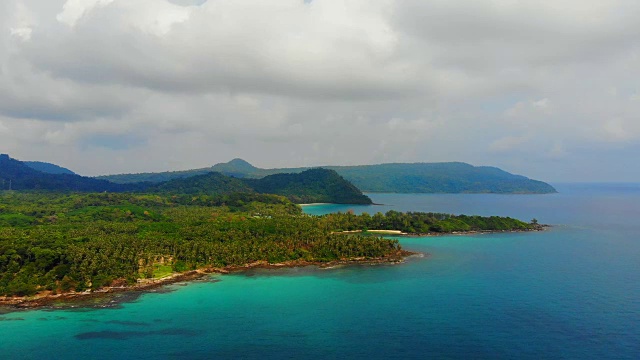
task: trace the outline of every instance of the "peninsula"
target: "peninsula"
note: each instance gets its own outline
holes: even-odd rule
[[[211,272],[226,272],[258,267],[269,267],[399,262],[411,253],[403,249],[397,240],[357,233],[340,233],[355,230],[393,229],[403,232],[424,232],[447,233],[471,231],[522,231],[537,230],[537,226],[514,219],[499,217],[456,216],[434,213],[403,213],[391,211],[386,213],[356,215],[350,212],[315,216],[303,214],[301,208],[283,196],[247,193],[212,196],[191,194],[175,195],[116,193],[65,194],[22,192],[5,192],[0,195],[0,304],[19,306],[39,306],[52,300],[81,297],[104,292],[147,288],[170,282],[193,278]]]

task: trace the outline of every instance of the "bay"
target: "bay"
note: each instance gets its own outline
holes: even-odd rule
[[[305,212],[312,214],[351,210],[355,212],[422,211],[510,216],[554,225],[549,231],[534,233],[512,233],[399,239],[405,249],[428,254],[397,265],[355,266],[330,269],[305,268],[257,270],[242,274],[212,276],[211,280],[168,286],[167,292],[147,293],[108,308],[83,307],[64,310],[6,311],[0,314],[0,357],[9,359],[66,358],[206,359],[211,358],[504,358],[637,359],[640,350],[640,184],[558,184],[559,194],[537,195],[445,194],[368,194],[379,206],[318,205],[305,207]]]

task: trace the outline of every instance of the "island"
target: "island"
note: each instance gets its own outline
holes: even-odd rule
[[[445,162],[443,163],[393,163],[369,165],[343,166],[319,166],[322,168],[332,170],[364,192],[413,193],[488,193],[511,194],[546,194],[558,192],[548,183],[513,174],[493,166],[475,166],[461,162]],[[102,176],[98,178],[121,184],[140,182],[161,182],[173,179],[190,177],[214,171],[238,178],[250,178],[257,179],[276,174],[289,173],[299,173],[311,169],[308,167],[267,169],[256,167],[242,159],[234,159],[226,163],[219,163],[207,168],[153,173],[123,174]]]
[[[397,263],[413,253],[403,249],[397,239],[383,237],[372,230],[395,230],[404,233],[426,233],[441,234],[478,231],[531,231],[540,229],[538,225],[501,217],[460,216],[432,213],[405,213],[395,212],[357,215],[351,212],[314,216],[303,214],[302,209],[284,196],[252,193],[238,193],[215,195],[195,194],[78,193],[25,192],[0,192],[0,304],[22,307],[39,306],[61,299],[79,298],[107,292],[149,288],[163,284],[197,277],[214,272],[224,273],[258,267],[273,267],[315,265]]]
[[[157,182],[118,183],[82,176],[52,164],[35,162],[25,163],[2,154],[0,160],[0,304],[22,307],[38,306],[62,299],[76,299],[111,292],[146,289],[173,282],[201,277],[212,272],[224,273],[259,267],[265,268],[316,265],[400,263],[412,253],[402,248],[398,240],[385,235],[416,236],[505,231],[534,231],[544,229],[535,221],[528,223],[507,217],[488,217],[431,213],[389,211],[385,213],[355,215],[352,211],[316,216],[304,214],[298,203],[372,204],[372,200],[335,170],[317,168],[291,173],[276,173],[259,178],[239,177],[214,171]]]

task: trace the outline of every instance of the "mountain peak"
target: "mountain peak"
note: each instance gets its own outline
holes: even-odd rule
[[[257,168],[252,165],[248,162],[240,158],[236,158],[226,163],[219,163],[210,168],[214,171],[229,175],[234,175],[251,172],[255,171]]]
[[[255,169],[255,167],[253,165],[246,161],[240,158],[235,158],[225,164],[231,165],[235,167],[239,167],[246,168]]]

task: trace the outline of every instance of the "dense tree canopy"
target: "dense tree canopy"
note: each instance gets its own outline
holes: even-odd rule
[[[359,234],[340,234],[341,231],[356,230],[390,229],[416,233],[479,230],[526,230],[535,226],[511,218],[469,216],[432,213],[402,213],[394,211],[376,215],[346,213],[312,216],[303,214],[301,208],[282,196],[251,193],[239,193],[220,195],[169,195],[112,193],[68,194],[0,192],[0,295],[30,295],[43,290],[61,292],[101,288],[117,280],[131,283],[141,278],[157,277],[162,274],[206,267],[224,267],[262,261],[274,263],[296,260],[321,262],[357,258],[377,258],[398,254],[401,249],[397,241]]]
[[[255,192],[263,194],[275,194],[284,196],[296,203],[313,203],[317,202],[351,204],[369,204],[373,202],[357,188],[332,170],[322,169],[312,169],[296,174],[277,174],[258,179],[241,179],[228,176],[216,172],[171,180],[148,188],[148,191],[170,193],[207,194],[225,194],[237,192]]]
[[[181,271],[205,267],[223,267],[229,265],[240,265],[262,260],[274,263],[292,260],[327,261],[356,257],[380,257],[400,251],[397,241],[357,236],[346,237],[332,233],[325,228],[321,219],[303,215],[300,208],[282,196],[243,193],[223,195],[175,195],[95,193],[89,194],[44,194],[11,192],[0,195],[0,295],[30,295],[42,290],[61,291],[95,289],[109,284],[120,278],[133,283],[136,279],[155,276],[160,270]]]
[[[445,214],[447,213],[400,212],[391,210],[384,214],[378,212],[372,216],[367,213],[356,215],[349,213],[325,214],[325,221],[330,228],[344,231],[365,230],[397,230],[412,234],[446,233],[480,231],[504,231],[533,230],[539,228],[539,224],[528,224],[519,220],[508,217],[489,216],[491,217]]]

